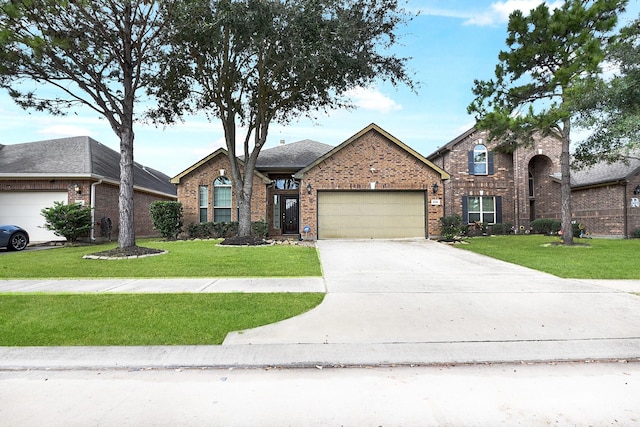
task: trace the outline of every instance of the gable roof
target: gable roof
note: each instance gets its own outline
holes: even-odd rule
[[[216,157],[221,155],[228,156],[228,152],[225,148],[220,148],[215,151],[207,156],[186,169],[182,172],[172,178],[171,178],[170,182],[174,184],[179,184],[182,178],[200,167]],[[253,174],[257,176],[265,183],[270,183],[271,181],[268,177],[256,170]],[[242,164],[244,162],[240,159],[238,159]]]
[[[627,181],[640,172],[640,159],[633,157],[626,160],[621,160],[613,163],[601,162],[589,167],[583,169],[571,171],[571,187],[580,187],[595,186],[605,184],[614,183],[622,181]]]
[[[343,149],[370,131],[374,131],[386,138],[400,148],[440,174],[442,179],[450,179],[450,175],[445,171],[411,148],[390,134],[374,123],[372,123],[342,143],[326,153],[307,166],[303,169],[297,172],[294,176],[299,179],[303,178],[305,173],[316,166]]]
[[[87,136],[80,136],[9,145],[0,145],[0,179],[33,179],[68,178],[103,179],[119,184],[120,180],[120,154],[95,140]],[[161,172],[144,166],[138,163],[134,163],[134,186],[140,189],[156,192],[175,197],[177,193],[175,186],[170,183],[170,177]]]
[[[475,126],[469,129],[446,144],[427,156],[426,155],[427,159],[432,160],[438,157],[444,153],[450,151],[458,144],[477,131]]]
[[[276,170],[297,171],[305,167],[334,148],[333,146],[308,139],[303,140],[287,144],[282,144],[272,148],[262,150],[257,158],[256,168],[263,171]]]

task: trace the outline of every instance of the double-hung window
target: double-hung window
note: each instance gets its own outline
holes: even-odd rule
[[[231,222],[231,214],[232,198],[231,181],[227,178],[223,176],[219,176],[214,182],[213,209],[214,213],[213,218],[213,222]]]
[[[199,222],[203,223],[208,221],[208,186],[199,186]]]
[[[502,223],[502,198],[499,196],[467,196],[463,198],[463,220],[468,224],[472,224],[478,222],[488,224]]]

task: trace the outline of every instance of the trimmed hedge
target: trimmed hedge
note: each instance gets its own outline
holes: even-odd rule
[[[561,222],[557,220],[549,219],[536,219],[529,224],[533,234],[556,234],[560,231],[561,227]]]
[[[499,223],[492,225],[490,229],[491,234],[498,235],[507,235],[512,233],[513,231],[513,224],[511,223]]]
[[[238,222],[221,222],[217,223],[211,222],[207,222],[203,223],[190,223],[187,227],[188,238],[193,239],[205,239],[214,238],[212,239],[235,237],[238,233]],[[252,222],[252,235],[262,238],[266,238],[268,234],[268,225],[266,221],[260,221]]]

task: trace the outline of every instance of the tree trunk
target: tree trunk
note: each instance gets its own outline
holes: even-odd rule
[[[561,166],[561,220],[562,240],[564,245],[573,245],[572,213],[571,210],[571,186],[570,163],[570,123],[567,119],[564,124],[564,128],[562,134],[562,148],[560,160]]]
[[[243,189],[241,190],[242,197],[238,197],[238,216],[239,214],[238,223],[238,235],[242,237],[251,235],[251,199],[253,178],[253,174],[251,172],[249,176],[245,176]],[[248,192],[246,191],[247,187],[251,188]]]
[[[135,246],[134,210],[134,206],[133,157],[133,148],[134,134],[131,129],[125,129],[120,136],[120,178],[119,201],[119,228],[118,245],[121,249]]]

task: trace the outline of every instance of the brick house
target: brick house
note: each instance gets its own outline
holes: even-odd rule
[[[269,237],[298,237],[307,239],[350,238],[428,237],[440,235],[439,218],[443,216],[443,182],[450,178],[446,172],[376,125],[371,124],[336,147],[309,140],[300,141],[263,150],[259,156],[253,182],[252,209],[252,221],[265,220],[269,225]],[[228,175],[229,163],[226,150],[220,149],[175,176],[171,182],[177,185],[178,200],[183,204],[185,223],[236,221],[238,216],[234,195]]]
[[[472,128],[426,157],[432,162],[451,174],[451,179],[445,182],[444,211],[447,216],[460,215],[466,224],[481,222],[488,224],[511,223],[517,231],[528,230],[532,220],[540,218],[560,219],[560,144],[551,136],[534,138],[532,146],[518,148],[512,153],[502,153],[496,150],[497,142],[488,142],[486,132]],[[576,222],[585,224],[587,230],[594,236],[630,237],[640,225],[640,208],[636,208],[640,191],[640,161],[631,159],[629,163],[599,164],[584,170],[572,171],[572,214]]]
[[[19,225],[28,231],[32,242],[43,242],[63,239],[42,227],[44,220],[40,213],[43,208],[53,206],[54,202],[77,203],[92,207],[92,222],[94,226],[88,238],[93,239],[107,238],[107,229],[103,227],[103,219],[111,219],[111,237],[117,238],[119,218],[118,204],[120,175],[119,166],[120,154],[89,137],[83,136],[11,145],[0,145],[0,223]],[[134,167],[134,224],[136,237],[153,236],[159,234],[153,229],[149,210],[150,203],[157,200],[176,200],[176,190],[168,175],[136,163]]]

